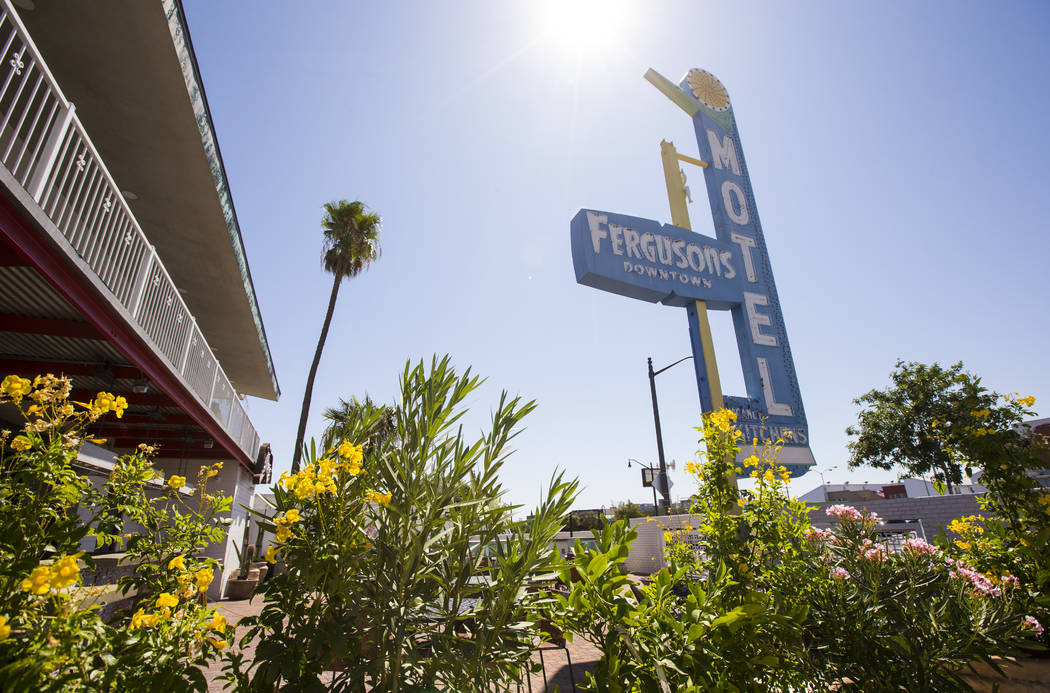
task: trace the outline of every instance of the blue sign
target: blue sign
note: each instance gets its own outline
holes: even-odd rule
[[[706,301],[708,309],[731,310],[747,395],[722,398],[726,407],[737,413],[737,424],[746,439],[741,460],[753,454],[752,441],[783,440],[782,462],[794,476],[803,474],[815,463],[809,447],[809,431],[776,287],[733,112],[725,89],[712,74],[694,69],[677,85],[656,85],[692,115],[701,160],[706,162],[705,181],[716,234],[715,239],[672,225],[605,211],[581,210],[571,221],[571,244],[578,283],[645,301],[688,307],[702,410],[713,409],[705,375],[704,356],[695,327],[696,300]]]

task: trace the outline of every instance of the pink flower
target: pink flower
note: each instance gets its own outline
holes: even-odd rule
[[[842,567],[834,567],[831,571],[831,575],[834,579],[839,580],[845,580],[850,578],[850,573]]]
[[[865,515],[863,519],[866,523],[870,523],[874,525],[880,524],[882,522],[882,518],[876,513],[872,512]]]
[[[1004,585],[1012,586],[1015,587],[1019,586],[1019,579],[1015,576],[1010,574],[1003,577],[1001,581]]]
[[[862,517],[861,513],[851,506],[839,504],[828,507],[826,510],[826,516],[834,517],[842,521],[860,521]]]
[[[879,562],[886,560],[887,556],[885,548],[881,545],[875,545],[865,550],[862,550],[861,557],[867,560]]]
[[[969,581],[973,588],[978,592],[996,597],[1001,596],[1001,589],[993,585],[989,579],[972,568],[966,567],[960,561],[956,569],[949,573],[950,577],[957,577]]]
[[[1033,631],[1038,634],[1043,632],[1044,630],[1043,626],[1033,617],[1029,615],[1024,617],[1023,622],[1027,628]]]
[[[833,538],[833,534],[829,531],[818,528],[812,527],[806,532],[805,538],[812,541],[822,542],[831,540]]]
[[[934,546],[928,543],[924,540],[920,538],[909,538],[904,541],[902,545],[902,549],[919,554],[926,554],[934,556],[939,555],[939,550]]]

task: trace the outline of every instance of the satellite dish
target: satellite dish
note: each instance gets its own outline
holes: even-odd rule
[[[676,462],[677,461],[673,460],[666,466],[672,471],[676,469]]]

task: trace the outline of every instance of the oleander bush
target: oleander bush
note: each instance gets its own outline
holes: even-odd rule
[[[120,419],[128,402],[103,391],[88,403],[69,401],[70,380],[48,374],[31,380],[11,375],[0,384],[0,403],[15,406],[26,422],[20,432],[0,432],[0,612],[0,689],[16,691],[50,691],[207,690],[201,669],[225,647],[229,631],[222,616],[202,606],[198,597],[210,585],[216,561],[199,557],[203,549],[226,533],[216,514],[229,509],[230,498],[207,494],[207,480],[217,473],[218,465],[202,468],[194,493],[179,492],[186,479],[170,476],[159,497],[146,488],[162,480],[150,464],[152,449],[145,447],[119,459],[102,493],[72,468],[88,425],[110,412]],[[93,568],[92,556],[80,549],[83,540],[93,538],[97,547],[118,549],[128,542],[127,557],[141,562],[134,575],[121,579],[121,588],[139,594],[137,607],[104,622],[97,602],[101,590],[83,586],[82,571]],[[140,528],[133,536],[121,533],[126,521]]]
[[[599,545],[588,551],[578,545],[574,568],[579,577],[568,596],[559,598],[558,624],[587,634],[602,649],[603,657],[585,686],[594,691],[818,690],[911,691],[970,690],[961,676],[972,661],[983,660],[998,670],[1002,657],[1016,654],[1020,646],[1035,646],[1034,636],[1043,631],[1039,621],[1029,613],[1031,587],[1009,572],[982,573],[966,561],[914,537],[894,552],[879,541],[877,517],[843,505],[826,510],[836,523],[829,531],[812,528],[804,505],[787,497],[787,470],[777,462],[783,441],[769,442],[741,468],[736,466],[740,437],[731,412],[724,410],[704,417],[702,460],[686,467],[700,482],[693,511],[700,518],[698,527],[666,531],[668,565],[645,587],[630,586],[619,568],[636,533],[620,522],[598,533]],[[755,483],[751,490],[738,490],[733,478],[748,469]]]
[[[459,376],[445,357],[426,366],[407,364],[400,378],[400,400],[392,409],[365,402],[343,403],[329,449],[305,449],[305,465],[298,473],[282,475],[274,490],[276,508],[271,518],[260,517],[263,529],[276,535],[267,560],[282,562],[284,570],[261,586],[262,613],[249,621],[241,643],[257,642],[251,662],[240,651],[230,655],[229,678],[241,690],[503,690],[521,681],[528,671],[530,654],[542,636],[538,623],[546,598],[529,584],[551,576],[560,564],[553,540],[575,496],[577,483],[553,478],[542,501],[527,521],[514,520],[498,477],[520,424],[535,404],[503,395],[492,415],[490,427],[475,438],[467,436],[459,422],[466,412],[465,400],[482,382],[468,370]]]

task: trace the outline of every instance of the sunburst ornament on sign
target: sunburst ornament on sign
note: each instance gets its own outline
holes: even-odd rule
[[[717,112],[726,112],[729,108],[729,99],[727,91],[721,83],[715,76],[703,69],[691,69],[687,76],[688,82],[693,95],[709,108]]]

